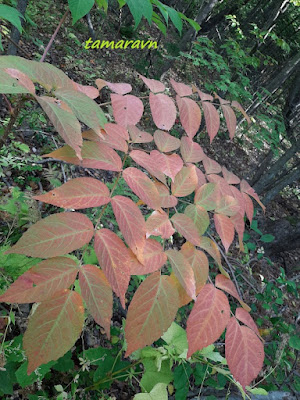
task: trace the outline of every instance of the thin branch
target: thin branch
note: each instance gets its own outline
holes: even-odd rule
[[[5,33],[1,28],[0,26],[0,33],[9,41],[15,46],[29,59],[31,58],[31,55],[28,53],[21,47],[12,39],[7,35]]]

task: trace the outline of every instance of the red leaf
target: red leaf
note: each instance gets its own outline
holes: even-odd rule
[[[180,118],[181,123],[185,131],[190,138],[194,137],[198,131],[201,123],[201,111],[197,103],[193,100],[189,98],[182,98],[176,95],[176,101],[178,106]]]
[[[218,274],[215,279],[215,286],[223,290],[228,293],[239,301],[243,308],[249,312],[250,312],[251,308],[245,303],[242,300],[239,295],[233,282],[222,274]]]
[[[199,205],[209,211],[213,210],[216,206],[218,198],[218,188],[216,184],[212,183],[208,183],[202,186],[196,191],[194,200],[195,204]]]
[[[224,178],[228,184],[239,184],[240,182],[240,180],[236,175],[229,171],[224,167],[222,167],[222,171]]]
[[[97,267],[93,265],[85,265],[80,269],[79,278],[79,282],[82,296],[86,304],[89,311],[97,324],[101,325],[104,328],[108,338],[110,338],[110,321],[112,317],[113,305],[113,297],[110,285],[103,272]]]
[[[228,323],[225,339],[225,355],[230,370],[236,380],[242,385],[243,389],[251,383],[251,381],[257,377],[262,368],[264,359],[264,350],[262,342],[252,330],[245,326],[240,326],[233,316]]]
[[[170,130],[174,124],[176,119],[176,108],[172,99],[168,96],[164,94],[159,94],[155,95],[151,92],[149,98],[153,120],[155,124],[159,129],[166,130]]]
[[[155,209],[159,209],[161,207],[160,203],[161,203],[159,194],[153,182],[141,171],[133,167],[129,167],[123,171],[123,177],[128,185],[135,194],[146,204],[151,208]]]
[[[230,185],[231,195],[234,197],[237,202],[239,206],[239,209],[238,214],[241,214],[243,217],[245,213],[245,203],[243,195],[235,186]]]
[[[246,120],[247,120],[248,124],[251,124],[251,120],[241,105],[241,104],[236,101],[232,101],[231,106],[234,107],[240,111],[243,115]]]
[[[232,222],[227,216],[220,214],[214,214],[214,219],[216,230],[220,237],[226,253],[227,253],[230,246],[233,241],[234,237],[234,226]]]
[[[118,236],[114,233],[107,229],[101,229],[96,232],[94,245],[96,254],[99,261],[100,266],[103,270],[113,290],[120,299],[123,308],[125,308],[125,294],[127,290],[130,278],[130,272],[131,256],[129,250]]]
[[[158,130],[156,130],[154,134],[154,141],[158,149],[162,152],[170,152],[175,150],[179,148],[180,146],[180,140],[174,137],[166,132]]]
[[[143,264],[136,259],[132,259],[131,268],[131,275],[144,275],[158,270],[166,263],[167,257],[163,250],[163,249],[159,242],[153,239],[147,239],[145,243],[143,255]]]
[[[184,197],[192,193],[196,188],[198,183],[198,179],[194,165],[192,165],[187,167],[183,167],[180,172],[176,175],[174,182],[171,186],[172,194],[178,197]]]
[[[104,128],[107,134],[111,136],[119,136],[126,140],[129,140],[129,135],[127,130],[121,125],[120,125],[113,123],[108,123],[104,125]]]
[[[206,251],[216,262],[219,267],[222,266],[221,263],[221,256],[219,250],[217,246],[210,238],[203,236],[201,237],[200,238],[200,247]]]
[[[3,70],[13,78],[15,78],[18,82],[18,84],[24,87],[28,90],[29,93],[34,94],[35,94],[35,87],[33,83],[29,77],[25,74],[17,69],[10,68],[6,68]]]
[[[192,88],[189,86],[185,84],[177,82],[175,80],[171,78],[170,81],[171,84],[178,96],[179,95],[181,97],[185,96],[189,96],[192,95]]]
[[[76,90],[79,92],[83,93],[92,99],[96,99],[99,95],[99,90],[92,86],[83,85],[79,84],[76,82],[72,81],[72,84],[75,90]]]
[[[198,143],[193,142],[191,138],[187,137],[182,137],[180,151],[183,158],[186,163],[196,163],[200,161],[202,161],[205,156],[205,155],[201,147]]]
[[[81,296],[76,292],[65,289],[56,293],[55,297],[41,303],[29,320],[28,326],[23,338],[23,346],[29,361],[27,373],[29,375],[37,368],[41,365],[57,359],[63,356],[76,342],[82,330],[84,321],[84,309]]]
[[[196,296],[198,295],[203,287],[206,283],[208,278],[209,269],[209,265],[208,260],[206,256],[203,251],[197,250],[191,243],[185,242],[181,249],[181,253],[186,257],[193,270],[195,279],[196,287]]]
[[[231,221],[234,225],[234,227],[238,234],[239,240],[240,251],[244,251],[243,240],[243,236],[245,228],[244,216],[240,213],[238,213],[231,217],[230,218]]]
[[[149,88],[151,92],[155,93],[162,92],[165,90],[165,85],[161,82],[157,80],[147,78],[139,74],[139,76],[143,81],[148,88]]]
[[[143,261],[142,254],[146,239],[145,237],[146,233],[146,224],[143,216],[140,210],[136,204],[130,199],[126,197],[122,196],[114,196],[111,201],[113,211],[122,234],[126,242],[129,246],[133,252],[138,258],[141,262]]]
[[[152,158],[146,153],[142,151],[138,150],[132,150],[130,154],[131,158],[139,165],[146,169],[150,174],[165,184],[166,184],[166,180],[165,176],[158,168],[158,167]]]
[[[171,235],[172,236],[175,231],[173,228],[168,216],[164,211],[154,211],[147,220],[146,223],[146,227],[147,231],[146,236],[148,237],[152,235],[155,236],[160,236],[164,239],[168,239]]]
[[[188,296],[187,292],[185,290],[181,284],[178,279],[175,275],[174,272],[171,272],[170,277],[173,283],[179,298],[179,308],[184,306],[191,302],[192,300],[192,298]]]
[[[206,284],[199,294],[187,321],[187,336],[189,347],[187,357],[190,357],[195,351],[203,349],[216,341],[220,336],[224,330],[230,318],[230,308],[228,300],[225,294],[210,284]]]
[[[199,246],[200,242],[199,236],[200,237],[199,233],[196,227],[191,218],[189,218],[186,214],[176,213],[172,216],[171,220],[174,226],[178,232],[182,235],[190,242],[196,246]]]
[[[251,225],[252,221],[254,212],[254,208],[253,203],[249,196],[246,193],[242,193],[243,196],[245,201],[245,211],[248,219]]]
[[[220,125],[220,119],[219,114],[216,108],[210,103],[206,101],[202,101],[202,107],[203,109],[206,126],[207,131],[210,138],[210,143],[211,143],[218,132]]]
[[[67,257],[56,257],[43,261],[31,268],[18,278],[9,288],[5,293],[0,296],[0,301],[18,304],[40,302],[50,298],[58,291],[70,287],[75,281],[78,271],[77,263],[73,260]]]
[[[172,195],[170,195],[169,190],[166,186],[158,182],[155,182],[155,185],[159,193],[161,205],[162,208],[169,208],[174,207],[177,205],[178,201],[176,197]]]
[[[104,86],[108,86],[110,90],[120,95],[124,95],[132,91],[132,87],[130,84],[126,83],[111,83],[107,81],[105,81],[101,79],[96,79],[96,84],[99,90],[101,90]]]
[[[198,179],[197,189],[203,185],[207,183],[206,178],[204,174],[200,169],[196,167],[196,172]]]
[[[33,197],[34,199],[63,208],[76,209],[81,209],[101,206],[110,202],[110,194],[107,186],[98,180],[89,177],[87,178],[76,178],[69,181],[57,188],[45,194]]]
[[[136,350],[151,344],[156,340],[160,338],[169,327],[174,319],[178,309],[178,298],[173,282],[170,277],[165,275],[161,276],[159,272],[155,272],[146,278],[139,287],[135,293],[129,307],[126,322],[125,333],[125,337],[128,347],[125,355],[126,357]]]
[[[221,194],[221,195],[232,196],[233,194],[232,195],[231,185],[228,184],[225,180],[225,179],[218,175],[214,174],[210,174],[206,176],[209,182],[218,184],[219,190]]]
[[[139,122],[142,117],[144,110],[143,104],[141,100],[135,96],[131,95],[127,95],[123,96],[118,94],[111,94],[111,98],[114,118],[117,123],[122,126],[126,127],[130,125],[135,125]]]
[[[108,134],[103,130],[101,130],[102,134],[101,137],[96,134],[93,130],[83,131],[82,136],[83,138],[89,140],[96,142],[103,143],[112,148],[127,153],[128,149],[128,146],[126,142],[121,136],[117,135],[112,136]]]
[[[237,319],[250,328],[260,337],[259,331],[257,326],[256,324],[249,313],[249,312],[245,311],[247,310],[243,308],[237,308],[235,312],[235,315]]]
[[[77,158],[73,149],[68,146],[65,146],[43,156],[44,157],[50,157],[65,161],[66,162],[86,168],[99,169],[115,171],[122,171],[122,161],[118,154],[112,149],[106,145],[102,143],[97,143],[89,141],[84,141],[82,149],[82,162]]]
[[[231,107],[228,105],[221,105],[226,122],[230,137],[230,139],[233,139],[236,129],[236,124],[237,122],[235,114]]]
[[[242,193],[243,192],[249,195],[255,199],[261,207],[265,213],[265,207],[261,202],[257,194],[253,188],[244,180],[242,180],[240,185],[240,189]]]
[[[153,141],[153,137],[151,134],[142,131],[135,126],[133,125],[131,125],[127,127],[133,144],[140,143],[148,143]]]
[[[195,291],[196,287],[195,279],[193,269],[184,255],[184,254],[176,250],[170,249],[165,252],[169,260],[172,267],[173,272],[188,295],[190,297],[193,299],[196,299]]]
[[[80,248],[89,242],[93,236],[94,232],[93,224],[85,215],[75,212],[66,212],[62,213],[54,214],[39,221],[28,229],[14,246],[4,253],[9,254],[13,253],[22,254],[33,257],[47,258],[59,256],[69,253]]]
[[[193,222],[197,229],[200,236],[204,234],[206,231],[209,225],[209,217],[208,213],[204,208],[199,205],[195,205],[191,204],[186,207],[184,212]]]
[[[215,212],[221,214],[228,216],[232,216],[238,213],[240,209],[240,205],[239,207],[237,200],[234,197],[226,195],[219,198],[217,199],[216,204]]]
[[[221,172],[221,166],[215,161],[206,156],[203,159],[203,164],[206,174],[217,174]]]
[[[166,175],[171,178],[172,181],[174,182],[175,177],[180,170],[181,170],[183,166],[183,162],[179,155],[175,154],[168,155],[164,154],[161,153],[156,150],[152,150],[154,151],[151,151],[150,156],[153,160],[154,164],[156,164],[160,171],[164,173]]]

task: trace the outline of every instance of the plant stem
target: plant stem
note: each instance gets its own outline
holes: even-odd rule
[[[23,49],[12,39],[7,35],[4,32],[0,27],[0,33],[10,42],[15,46],[29,59],[31,58],[31,55],[28,53]]]
[[[9,122],[5,129],[4,133],[0,140],[0,148],[4,145],[8,137],[8,136],[16,121],[22,106],[25,100],[26,99],[23,98],[19,99],[15,108],[14,108]]]

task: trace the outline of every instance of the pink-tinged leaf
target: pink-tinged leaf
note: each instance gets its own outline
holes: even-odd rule
[[[202,106],[204,114],[204,116],[206,124],[206,128],[210,139],[210,143],[212,142],[214,138],[217,134],[220,126],[220,119],[219,114],[217,110],[214,106],[214,105],[206,101],[202,101]]]
[[[244,309],[250,313],[251,309],[246,303],[244,303],[240,297],[234,284],[232,281],[221,274],[220,274],[216,276],[215,280],[215,284],[218,288],[223,290],[238,300]]]
[[[196,284],[196,296],[198,295],[203,287],[206,283],[208,278],[209,268],[209,264],[208,260],[206,256],[202,251],[198,250],[190,243],[186,242],[181,248],[181,252],[186,258],[191,266],[193,270]]]
[[[167,239],[172,236],[175,231],[173,228],[168,216],[164,211],[154,211],[148,219],[147,218],[146,225],[146,231],[147,229],[146,237],[148,237],[152,235],[155,236],[160,236],[164,239]]]
[[[220,173],[222,169],[219,163],[206,156],[203,159],[203,164],[206,174],[216,174]]]
[[[191,165],[187,167],[183,167],[180,172],[176,175],[174,182],[171,186],[172,194],[177,197],[183,197],[187,196],[193,192],[196,188],[198,183],[198,178],[196,172],[195,165]]]
[[[217,200],[216,205],[215,212],[226,216],[232,216],[238,213],[240,209],[240,205],[239,207],[237,200],[234,197],[226,195],[218,199]]]
[[[262,342],[252,330],[245,326],[240,326],[233,316],[228,323],[225,338],[225,355],[230,370],[234,378],[242,385],[243,389],[247,386],[257,377],[263,366],[264,356],[264,350]]]
[[[126,242],[129,246],[133,252],[138,258],[142,263],[143,259],[142,256],[145,243],[146,239],[146,225],[145,220],[140,210],[136,204],[130,199],[126,197],[122,196],[114,196],[111,201],[112,206],[114,214],[121,232]]]
[[[126,83],[112,83],[101,79],[97,79],[96,82],[96,84],[99,90],[106,86],[112,91],[120,95],[124,95],[131,92],[132,91],[132,87],[130,84]]]
[[[200,247],[203,249],[214,259],[218,266],[221,273],[228,278],[229,278],[229,276],[222,266],[221,261],[221,257],[219,249],[215,242],[210,239],[210,238],[203,236],[201,237],[200,238]]]
[[[257,194],[253,188],[244,180],[242,180],[240,185],[240,189],[242,193],[243,192],[249,195],[255,199],[261,207],[265,213],[265,207],[260,200]]]
[[[174,196],[169,193],[169,190],[165,185],[158,182],[155,182],[155,185],[159,193],[161,205],[162,208],[171,208],[176,206],[178,202],[178,199]]]
[[[28,229],[14,246],[7,251],[6,254],[15,253],[33,257],[47,258],[59,256],[69,253],[80,248],[89,242],[93,236],[94,230],[92,222],[83,214],[75,212],[64,212],[62,213],[54,214],[39,221]]]
[[[96,134],[93,130],[83,131],[82,136],[83,138],[91,141],[96,142],[103,143],[112,148],[126,153],[128,152],[128,147],[127,143],[123,138],[118,135],[116,135],[112,136],[108,134],[103,130],[101,130],[101,137]]]
[[[138,261],[137,258],[133,258],[131,264],[131,270],[130,268],[131,275],[143,275],[151,273],[156,271],[160,269],[167,261],[167,257],[163,250],[163,249],[159,242],[153,239],[147,239],[145,243],[143,255],[143,264]]]
[[[169,131],[173,126],[175,122],[176,118],[176,108],[174,103],[172,99],[168,96],[164,94],[156,94],[150,93],[149,99],[150,103],[150,107],[154,123],[160,129]]]
[[[29,320],[28,326],[23,338],[23,346],[29,362],[27,371],[28,375],[41,365],[57,359],[63,356],[76,342],[82,330],[84,322],[84,309],[81,296],[76,292],[65,289],[58,292],[53,298],[43,302],[39,305],[34,313]]]
[[[214,343],[220,336],[224,330],[230,318],[230,308],[228,300],[225,294],[210,284],[206,284],[200,292],[187,321],[187,336],[189,348],[188,349],[187,357],[190,357],[193,353],[206,347]]]
[[[201,111],[197,103],[193,100],[189,98],[182,98],[176,95],[176,101],[178,106],[180,119],[182,126],[189,137],[192,138],[195,136],[199,129],[201,122]]]
[[[184,136],[183,138],[182,136],[181,142],[180,151],[184,161],[187,163],[196,163],[203,160],[205,156],[205,155],[201,147],[198,143],[193,142],[191,138],[189,137]]]
[[[129,140],[129,135],[127,129],[121,125],[120,125],[113,123],[108,123],[104,125],[104,128],[107,134],[111,136],[119,136],[126,140]]]
[[[193,222],[194,221],[185,214],[177,213],[176,213],[172,216],[171,220],[176,230],[190,242],[196,246],[200,246],[200,236],[198,231],[197,228]]]
[[[224,178],[228,184],[239,184],[240,182],[240,180],[236,175],[229,171],[224,167],[222,167],[222,173]]]
[[[234,227],[238,234],[239,242],[239,246],[241,251],[244,251],[243,240],[243,236],[245,228],[244,215],[240,213],[238,213],[231,217],[230,218],[231,221],[234,225]]]
[[[163,172],[166,176],[170,177],[174,183],[175,177],[180,170],[181,170],[183,166],[183,162],[179,155],[175,154],[168,155],[161,153],[157,150],[153,150],[152,152],[151,150],[150,156],[161,172]]]
[[[156,187],[155,188],[154,182],[149,179],[146,174],[136,168],[130,167],[123,171],[123,177],[126,182],[133,192],[146,204],[151,208],[156,209],[160,209],[161,205],[160,197]]]
[[[81,159],[81,150],[82,142],[81,127],[79,121],[73,113],[69,106],[60,100],[52,97],[44,96],[39,97],[35,97],[51,121],[57,131],[64,141],[72,148],[73,148],[78,158]]]
[[[193,89],[195,93],[196,92],[198,93],[200,98],[202,102],[209,101],[213,102],[213,96],[210,95],[203,92],[196,87],[194,85]]]
[[[161,82],[157,80],[147,78],[140,74],[139,75],[139,76],[143,81],[148,88],[149,88],[151,92],[156,93],[163,92],[165,89],[165,85]]]
[[[107,228],[96,231],[94,247],[99,263],[113,290],[120,299],[123,308],[125,308],[125,296],[128,286],[130,278],[130,272],[131,256],[129,250],[118,236]]]
[[[214,214],[214,219],[216,230],[220,237],[226,253],[227,253],[229,248],[233,241],[234,237],[234,226],[232,222],[227,216],[220,214]]]
[[[125,337],[127,345],[126,357],[136,350],[151,344],[162,336],[165,331],[169,328],[175,317],[179,306],[179,302],[173,281],[170,277],[165,275],[161,276],[160,272],[155,272],[146,278],[139,287],[135,293],[129,307],[127,315],[125,331]]]
[[[165,252],[169,260],[172,267],[172,270],[182,286],[185,290],[189,297],[195,300],[197,295],[195,294],[196,288],[195,278],[193,269],[184,255],[184,254],[176,250],[170,249]]]
[[[35,87],[33,83],[29,77],[25,74],[17,69],[10,68],[6,68],[3,70],[13,78],[14,78],[19,82],[17,83],[27,89],[29,93],[34,94],[35,94]]]
[[[228,184],[225,180],[225,179],[218,175],[214,174],[209,174],[208,176],[207,174],[207,179],[209,182],[218,184],[219,190],[221,195],[226,196],[233,196],[231,188],[232,186]]]
[[[43,156],[44,157],[50,157],[64,161],[75,165],[79,165],[85,168],[100,169],[114,171],[122,171],[122,161],[118,154],[112,149],[106,145],[102,143],[98,143],[89,141],[84,141],[82,148],[82,161],[77,158],[73,149],[69,146],[65,146]]]
[[[170,82],[171,84],[178,96],[182,97],[187,96],[189,96],[193,94],[192,88],[189,86],[185,84],[177,82],[173,79],[171,77]]]
[[[100,181],[89,177],[85,177],[72,179],[61,186],[45,194],[33,197],[34,199],[63,208],[74,209],[81,209],[101,206],[110,202],[110,193],[106,185]]]
[[[83,93],[92,99],[96,99],[99,95],[99,90],[92,86],[82,85],[72,81],[72,84],[75,90],[76,90],[79,92]]]
[[[111,98],[114,118],[117,124],[126,127],[130,125],[135,125],[139,122],[142,117],[144,110],[144,106],[141,100],[135,96],[131,95],[126,95],[124,96],[116,94],[111,94]]]
[[[131,139],[132,143],[136,144],[137,143],[149,143],[153,141],[153,136],[150,134],[146,132],[142,131],[135,126],[134,125],[130,125],[129,124],[128,129]]]
[[[248,219],[251,225],[252,221],[254,212],[254,208],[253,203],[251,199],[246,193],[242,193],[243,197],[244,197],[245,205],[245,211]]]
[[[237,202],[239,206],[239,209],[238,214],[240,214],[244,216],[245,212],[245,201],[243,196],[239,189],[237,189],[237,187],[230,185],[231,194],[235,199]]]
[[[166,178],[164,174],[160,171],[154,161],[150,156],[150,155],[142,151],[138,150],[132,150],[130,154],[131,158],[139,165],[146,169],[151,175],[159,180],[166,185]]]
[[[215,209],[219,195],[218,187],[216,184],[212,183],[208,183],[202,186],[196,191],[194,200],[195,204],[199,205],[204,208],[208,211]]]
[[[31,268],[18,278],[9,288],[5,293],[0,296],[0,301],[11,303],[19,303],[17,304],[40,302],[52,297],[57,291],[68,288],[74,283],[78,272],[78,267],[75,261],[66,257],[56,257],[43,261]]]
[[[186,291],[183,287],[174,273],[175,272],[171,272],[170,277],[174,285],[174,289],[175,289],[178,295],[179,299],[179,308],[184,306],[191,302],[192,300],[193,299],[189,296],[188,295]]]
[[[209,225],[209,216],[207,211],[202,207],[198,205],[189,204],[186,208],[185,207],[184,213],[192,220],[198,231],[198,234],[201,236],[205,233]]]
[[[207,183],[206,178],[204,174],[200,169],[196,167],[196,172],[198,179],[197,189],[203,185]]]
[[[100,325],[104,328],[108,338],[110,338],[110,322],[112,317],[113,305],[113,297],[112,290],[106,277],[103,272],[97,267],[93,265],[85,265],[80,268],[79,279],[81,294],[87,306],[88,310],[94,319],[96,323]]]
[[[235,312],[235,315],[237,319],[250,328],[260,337],[259,331],[257,326],[253,319],[247,310],[243,308],[237,308]]]
[[[251,120],[241,105],[241,104],[236,101],[232,101],[231,106],[239,110],[243,115],[246,120],[247,120],[248,124],[251,124]]]
[[[156,130],[154,134],[154,141],[158,149],[162,152],[171,152],[179,148],[181,143],[180,140],[174,137],[166,132],[158,130]]]
[[[229,133],[230,139],[233,139],[234,135],[235,135],[236,127],[237,122],[235,114],[231,107],[228,105],[221,105],[226,122]]]

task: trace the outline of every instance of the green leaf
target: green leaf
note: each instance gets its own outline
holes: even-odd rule
[[[178,400],[186,400],[189,389],[189,378],[192,372],[192,367],[188,364],[181,364],[174,369],[174,385],[176,390],[175,395],[175,399]]]
[[[68,0],[69,7],[73,18],[73,25],[81,18],[86,15],[90,11],[94,4],[94,0]]]
[[[169,16],[167,10],[166,11],[166,6],[157,0],[153,0],[152,3],[157,6],[160,12],[164,18],[166,23],[167,24],[168,24],[168,20]]]
[[[57,361],[52,361],[46,364],[42,365],[35,371],[34,371],[29,375],[27,375],[28,362],[26,360],[26,362],[22,364],[16,372],[16,375],[17,381],[22,388],[23,388],[30,385],[39,379],[42,379],[51,368],[56,362]]]
[[[127,0],[127,4],[133,17],[135,21],[135,29],[136,29],[140,22],[143,16],[148,20],[149,24],[151,24],[153,10],[152,5],[149,0]]]
[[[95,0],[96,3],[101,10],[103,8],[105,12],[106,13],[107,13],[108,7],[108,0]]]
[[[156,359],[151,359],[147,358],[147,359],[142,360],[145,370],[145,372],[140,382],[142,388],[149,392],[150,392],[157,383],[163,383],[166,385],[170,383],[173,379],[173,374],[170,367],[170,360],[164,360],[161,364],[160,371],[157,367]]]
[[[67,372],[71,370],[74,370],[74,363],[72,359],[71,360],[72,355],[71,351],[68,351],[64,356],[58,359],[53,368],[55,370],[61,372]]]
[[[158,383],[151,391],[150,393],[142,393],[135,395],[133,399],[136,400],[167,400],[168,398],[168,393],[166,387],[167,385],[162,383]]]
[[[197,32],[201,29],[200,25],[195,21],[185,16],[184,14],[180,13],[179,12],[180,17],[188,22],[196,31]]]
[[[22,18],[24,18],[22,14],[16,9],[12,7],[5,5],[1,4],[0,7],[0,19],[4,19],[8,21],[18,29],[20,33],[22,32],[21,19]]]
[[[176,28],[179,32],[181,35],[182,29],[182,20],[179,13],[171,7],[165,6],[166,9],[172,22]]]
[[[264,234],[266,235],[262,235],[260,239],[263,242],[267,243],[271,242],[276,238],[273,235],[269,234]]]
[[[248,386],[246,386],[247,391],[248,391],[253,394],[256,395],[268,395],[268,393],[265,389],[261,388],[252,388],[252,389]]]
[[[179,355],[183,353],[184,351],[188,349],[188,345],[186,332],[184,329],[174,322],[173,322],[169,328],[164,334],[162,338],[166,343],[174,348]]]
[[[296,336],[291,336],[289,340],[289,346],[299,351],[300,349],[300,340],[299,336],[294,335]]]
[[[166,27],[162,22],[159,16],[154,12],[153,13],[152,20],[157,26],[160,31],[165,35],[166,35],[167,29]]]
[[[15,368],[16,368],[14,363],[7,363],[5,366],[5,371],[1,370],[0,371],[0,391],[4,394],[13,394],[13,386],[16,381],[15,372]]]

